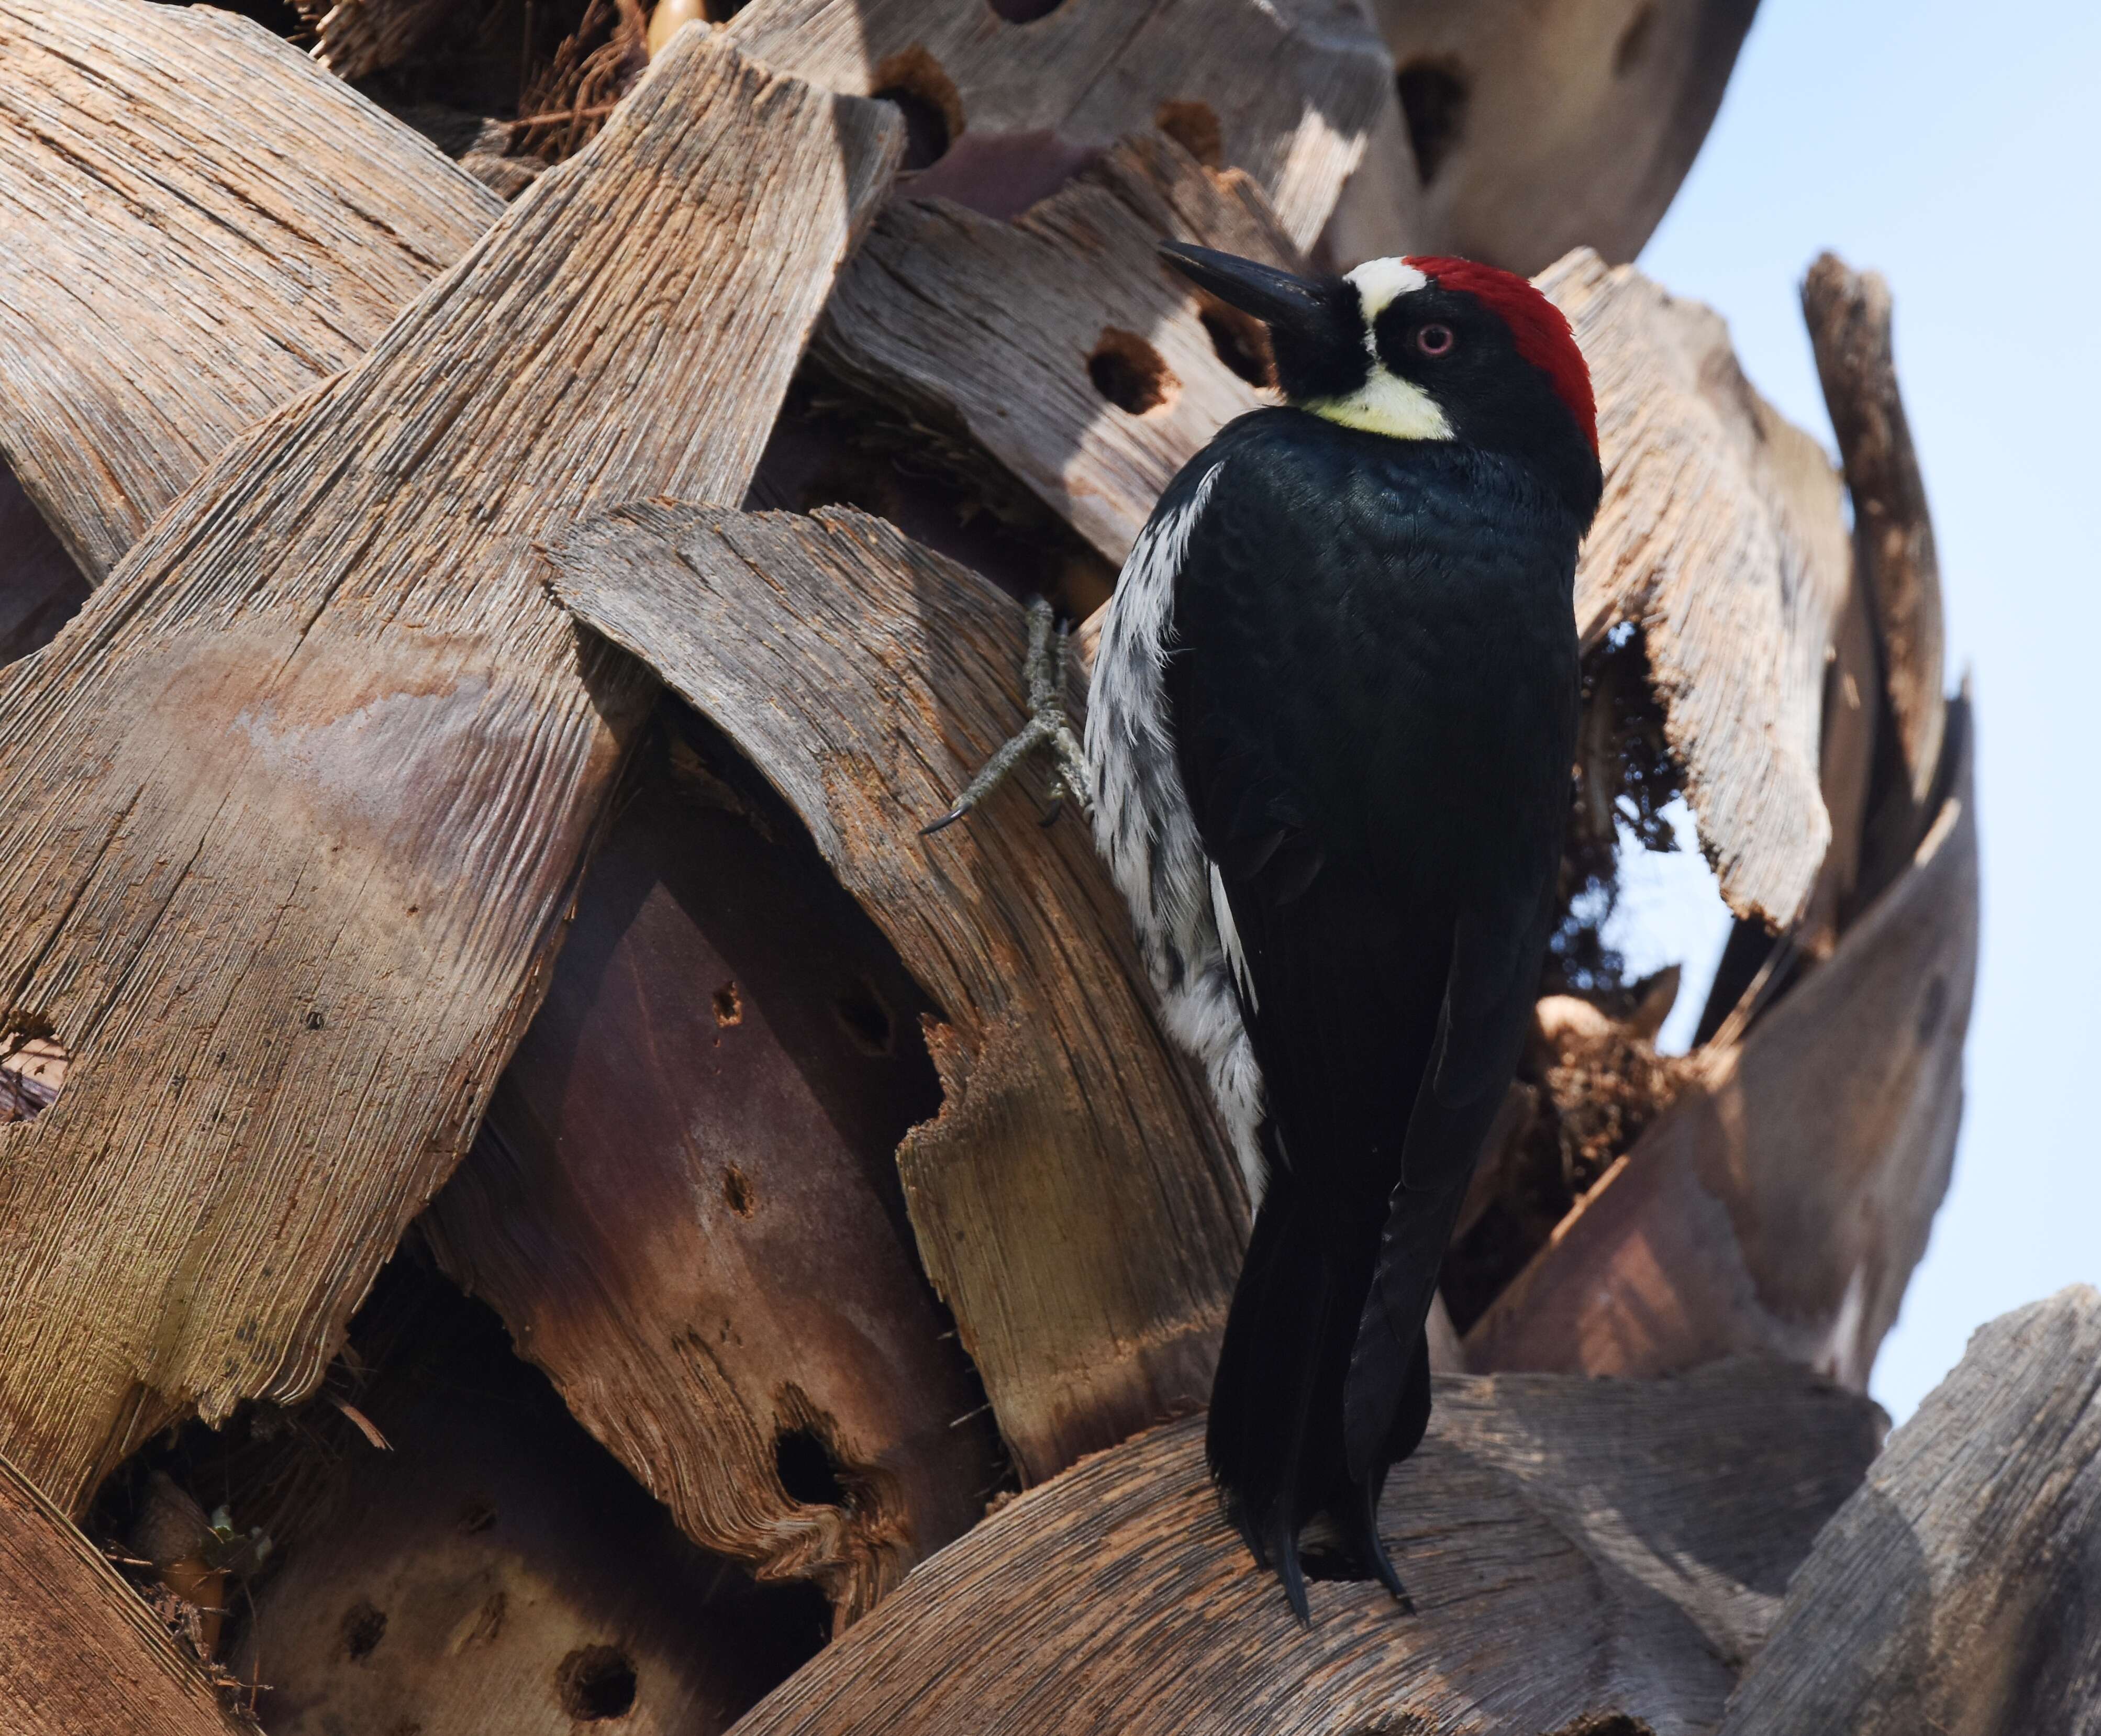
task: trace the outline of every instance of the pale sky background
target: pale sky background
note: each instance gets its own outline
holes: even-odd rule
[[[1763,0],[1716,124],[1677,201],[1639,263],[1672,291],[1706,301],[1727,318],[1746,373],[1785,413],[1833,445],[1796,296],[1801,273],[1823,247],[1889,277],[1895,295],[1897,363],[1934,509],[1947,604],[1949,683],[1971,671],[1977,706],[1984,914],[1982,970],[1968,1048],[1966,1110],[1953,1183],[1873,1378],[1873,1393],[1900,1421],[1960,1357],[1970,1333],[1986,1319],[2074,1282],[2101,1283],[2101,1202],[2092,1018],[2101,983],[2096,720],[2101,714],[2101,581],[2089,523],[2101,502],[2101,320],[2094,304],[2101,279],[2101,7],[2074,0],[1984,7],[1948,0]],[[1637,919],[1666,950],[1704,955],[1714,947],[1712,905],[1697,888],[1641,890]]]

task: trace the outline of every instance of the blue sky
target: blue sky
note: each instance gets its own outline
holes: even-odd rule
[[[2101,7],[2075,2],[1980,7],[1939,0],[1763,0],[1716,125],[1679,198],[1639,263],[1673,291],[1705,300],[1727,317],[1746,372],[1786,414],[1832,444],[1796,295],[1801,272],[1823,247],[1886,274],[1895,292],[1897,359],[1935,514],[1948,607],[1949,680],[1971,671],[1977,700],[1984,886],[1983,968],[1969,1044],[1967,1107],[1954,1182],[1874,1377],[1873,1393],[1900,1420],[1960,1356],[1971,1331],[1989,1318],[2075,1281],[2101,1283],[2101,1168],[2094,1136],[2094,1024],[2101,987],[2101,830],[2094,804],[2101,743],[2101,580],[2092,532],[2101,409]]]

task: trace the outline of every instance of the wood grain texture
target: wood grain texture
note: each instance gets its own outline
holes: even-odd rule
[[[1678,1383],[1603,1382],[1561,1377],[1441,1378],[1426,1446],[1389,1479],[1381,1526],[1418,1613],[1403,1616],[1377,1584],[1325,1580],[1311,1585],[1311,1630],[1298,1628],[1272,1576],[1258,1570],[1223,1518],[1202,1461],[1201,1420],[1174,1423],[1095,1456],[1009,1506],[923,1568],[874,1615],[797,1673],[749,1715],[740,1736],[946,1736],[997,1729],[1005,1736],[1537,1736],[1546,1731],[1639,1728],[1664,1736],[1712,1729],[1744,1648],[1762,1637],[1789,1573],[1867,1467],[1879,1433],[1873,1407],[1771,1363],[1740,1363]]]
[[[256,24],[212,7],[140,5],[131,0],[0,0],[0,453],[89,579],[99,583],[147,526],[242,429],[361,356],[409,301],[489,227],[502,203],[430,144]]]
[[[874,417],[905,415],[937,434],[936,448],[1032,492],[1070,523],[1110,563],[1120,567],[1162,489],[1222,423],[1267,401],[1222,360],[1196,292],[1160,263],[1160,240],[1188,240],[1294,269],[1303,263],[1246,178],[1210,172],[1163,135],[1126,139],[1087,173],[1010,223],[949,205],[896,201],[883,213],[829,308],[813,351],[819,364],[863,397]],[[1090,361],[1115,335],[1158,373],[1158,401],[1139,411],[1118,407],[1095,382]]]
[[[1956,755],[1948,797],[1909,871],[1846,931],[1829,961],[1811,970],[1734,1045],[1708,1054],[1705,1067],[1471,1329],[1465,1342],[1470,1367],[1648,1374],[1685,1368],[1736,1350],[1762,1349],[1804,1362],[1852,1386],[1864,1387],[1947,1186],[1962,1111],[1962,1054],[1975,978],[1978,933],[1977,836],[1966,719],[1958,709],[1947,740]]]
[[[643,658],[722,731],[781,794],[941,1013],[926,1034],[945,1093],[939,1117],[913,1129],[897,1155],[923,1262],[955,1318],[1024,1480],[1034,1482],[1165,1416],[1204,1402],[1244,1232],[1245,1204],[1203,1089],[1155,1022],[1123,911],[1079,823],[1042,828],[1026,788],[1010,786],[968,823],[932,839],[917,835],[1020,721],[1023,612],[977,576],[910,543],[882,521],[829,510],[811,518],[637,505],[571,533],[557,552],[557,594],[589,625]]]
[[[1731,1702],[1722,1736],[1790,1736],[1812,1730],[1876,1736],[1925,1731],[1953,1736],[2091,1736],[2101,1729],[2101,1294],[2078,1285],[1993,1320],[1975,1333],[1962,1362],[1891,1438],[1864,1483],[1826,1526],[1793,1582],[1771,1640]]]
[[[919,1268],[897,1176],[895,1151],[910,1124],[935,1113],[940,1091],[918,1031],[922,996],[871,923],[838,886],[793,818],[735,788],[735,753],[670,718],[644,749],[644,771],[590,869],[546,1001],[499,1083],[482,1136],[422,1223],[449,1273],[498,1309],[521,1350],[550,1372],[573,1411],[666,1505],[690,1537],[770,1578],[812,1579],[845,1622],[865,1611],[919,1559],[975,1523],[1000,1479],[982,1396]]]
[[[1387,130],[1374,133],[1365,164],[1342,196],[1328,241],[1343,267],[1373,253],[1457,254],[1532,275],[1571,249],[1587,245],[1615,263],[1634,258],[1660,220],[1707,135],[1757,0],[1369,0],[1369,10],[1395,61],[1400,102]]]
[[[1686,772],[1686,794],[1725,898],[1736,912],[1784,926],[1801,914],[1832,838],[1819,780],[1825,669],[1848,594],[1850,576],[1839,481],[1815,440],[1779,417],[1742,376],[1720,318],[1700,304],[1679,301],[1628,266],[1608,269],[1594,253],[1579,250],[1541,276],[1539,284],[1570,318],[1597,387],[1606,494],[1578,566],[1576,603],[1579,630],[1589,646],[1621,621],[1640,623],[1670,742]]]
[[[61,1504],[73,1503],[131,1445],[193,1403],[214,1419],[254,1394],[292,1401],[311,1389],[370,1274],[467,1146],[498,1068],[528,1018],[622,745],[652,689],[644,674],[578,638],[544,594],[536,541],[600,502],[664,488],[739,499],[831,277],[892,170],[900,129],[887,111],[776,78],[701,34],[661,59],[593,152],[542,179],[350,370],[239,440],[157,523],[56,642],[0,682],[0,1006],[50,1031],[75,1057],[64,1092],[34,1123],[11,1127],[0,1187],[0,1444]]]
[[[136,1591],[122,1579],[94,1546],[12,1465],[0,1459],[0,1725],[12,1736],[251,1736],[255,1726],[226,1713],[195,1662],[183,1654]]]
[[[1827,253],[1813,263],[1802,287],[1803,308],[1854,505],[1856,550],[1873,609],[1886,669],[1885,682],[1915,806],[1927,805],[1940,762],[1945,718],[1942,603],[1933,527],[1893,360],[1893,299],[1887,282],[1875,272],[1856,273]]]
[[[1217,166],[1239,166],[1254,177],[1300,247],[1319,236],[1389,94],[1391,62],[1355,0],[1066,0],[1046,15],[1021,24],[1005,21],[986,0],[753,0],[726,26],[745,52],[779,69],[853,95],[903,87],[944,112],[954,154],[995,153],[1011,135],[1032,152],[1070,161],[1166,117]]]

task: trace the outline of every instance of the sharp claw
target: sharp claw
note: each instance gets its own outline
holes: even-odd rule
[[[918,835],[922,837],[930,837],[944,829],[966,817],[970,810],[969,806],[958,806],[935,822],[919,828]]]

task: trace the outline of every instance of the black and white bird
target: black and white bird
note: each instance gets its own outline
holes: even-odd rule
[[[1404,1596],[1375,1526],[1387,1472],[1418,1446],[1431,1405],[1424,1327],[1446,1245],[1483,1140],[1513,1073],[1539,986],[1571,794],[1579,681],[1572,590],[1577,550],[1602,495],[1589,372],[1564,316],[1521,277],[1459,258],[1380,258],[1338,278],[1305,279],[1204,248],[1167,245],[1166,260],[1210,295],[1267,324],[1284,406],[1245,414],[1223,428],[1166,489],[1122,570],[1099,643],[1081,754],[1057,712],[1053,674],[1036,671],[1032,724],[958,802],[953,819],[1033,743],[1056,747],[1063,784],[1090,786],[1097,845],[1127,901],[1170,1031],[1204,1064],[1258,1207],[1214,1380],[1207,1453],[1231,1517],[1306,1620],[1300,1530],[1324,1513],[1362,1566]],[[1032,660],[1043,665],[1050,612],[1037,606]]]

